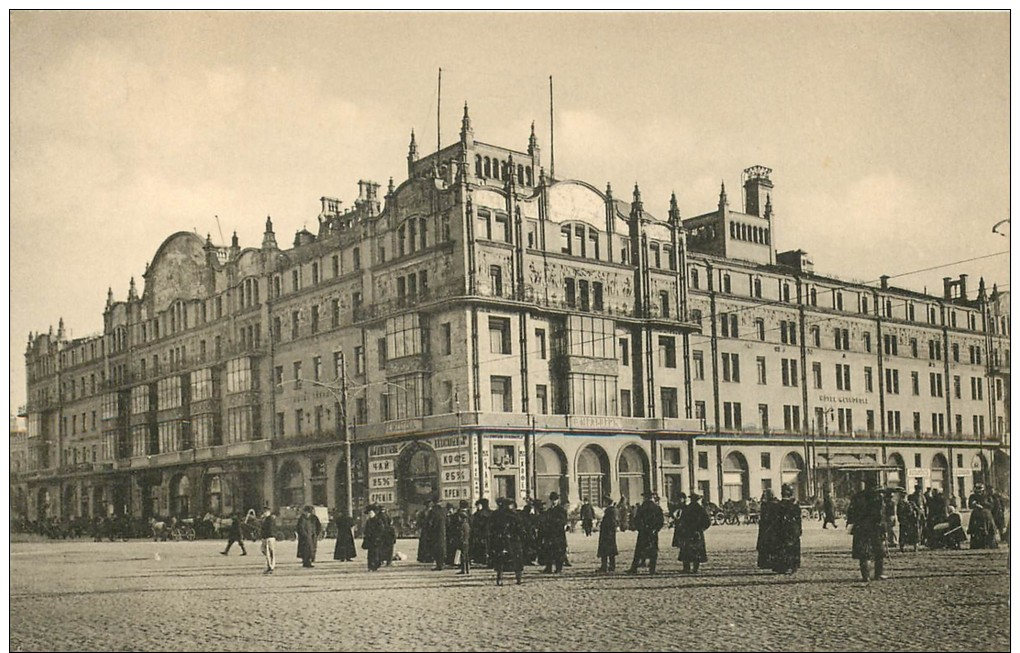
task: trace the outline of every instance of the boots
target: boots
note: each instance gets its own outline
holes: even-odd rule
[[[885,580],[889,577],[884,574],[884,558],[877,558],[875,561],[874,580]]]
[[[870,578],[869,564],[867,560],[860,560],[859,563],[860,572],[863,582],[869,582]]]

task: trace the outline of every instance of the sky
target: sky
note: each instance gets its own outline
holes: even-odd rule
[[[686,217],[714,210],[721,181],[726,181],[732,208],[739,206],[741,170],[758,163],[773,169],[776,247],[810,251],[818,272],[865,282],[1008,250],[1010,242],[991,229],[1010,215],[1009,13],[498,13],[14,12],[10,14],[10,403],[12,410],[25,402],[24,353],[29,333],[54,329],[61,316],[73,338],[100,332],[108,287],[123,300],[133,275],[142,289],[142,272],[166,236],[194,230],[223,245],[236,230],[242,246],[259,246],[266,216],[271,215],[282,246],[304,225],[315,229],[321,195],[337,196],[352,206],[359,179],[405,179],[408,136],[413,127],[423,154],[436,146],[437,70],[443,68],[441,127],[444,146],[456,141],[465,100],[479,141],[525,150],[532,120],[547,163],[549,155],[549,75],[554,76],[556,176],[612,186],[624,200],[639,182],[646,210],[664,219],[672,191]],[[943,277],[968,273],[1004,287],[1009,283],[1008,255],[895,278],[894,285],[940,293]]]

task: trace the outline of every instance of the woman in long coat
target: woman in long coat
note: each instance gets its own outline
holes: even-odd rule
[[[778,502],[776,500],[772,491],[767,489],[763,493],[760,505],[759,528],[756,547],[757,553],[757,567],[763,569],[771,569],[775,545],[774,538],[775,521],[774,516]]]
[[[352,519],[345,512],[339,511],[335,515],[336,533],[336,542],[333,556],[333,560],[350,561],[356,557],[356,549],[352,529],[354,524]]]
[[[711,521],[707,512],[700,503],[701,497],[698,493],[692,493],[690,497],[691,502],[683,511],[676,525],[675,537],[679,547],[678,561],[683,562],[683,573],[697,573],[701,562],[707,562],[707,554],[704,535],[704,531],[710,527]]]
[[[781,489],[782,500],[776,504],[772,517],[772,545],[771,568],[776,573],[792,574],[800,567],[801,559],[801,543],[802,525],[800,508],[794,498],[794,489],[792,485],[784,484]]]
[[[885,580],[884,560],[887,555],[885,536],[885,501],[874,479],[868,479],[865,489],[854,495],[847,512],[847,523],[852,525],[853,530],[852,549],[852,557],[858,561],[862,580],[869,581],[869,561],[873,559],[875,563],[874,580]]]
[[[603,573],[615,571],[615,559],[618,553],[616,534],[618,528],[617,511],[611,498],[607,496],[604,500],[604,514],[600,525],[597,554],[601,560],[601,565],[599,572]]]
[[[311,568],[316,556],[318,537],[321,530],[321,524],[314,514],[311,506],[306,506],[299,518],[296,529],[298,538],[297,557],[302,559],[302,567]]]

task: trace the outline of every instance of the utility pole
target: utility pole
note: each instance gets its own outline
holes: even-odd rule
[[[346,496],[346,503],[347,515],[353,518],[352,455],[351,445],[352,421],[349,416],[348,403],[348,392],[345,355],[342,350],[339,354],[340,400],[342,425],[338,419],[338,424],[342,429],[340,436],[344,444]]]

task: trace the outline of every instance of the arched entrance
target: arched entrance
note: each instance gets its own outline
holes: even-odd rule
[[[556,492],[566,497],[568,493],[566,467],[566,459],[561,449],[552,444],[546,444],[537,448],[535,461],[537,481],[535,493],[538,498],[548,497],[551,492]],[[596,500],[601,501],[601,496]]]
[[[48,488],[38,488],[36,495],[36,515],[38,520],[47,519],[50,517],[51,505],[51,500]]]
[[[190,480],[185,474],[178,474],[171,479],[170,488],[170,515],[178,517],[187,517],[190,513]]]
[[[906,473],[905,462],[902,456],[897,453],[893,453],[888,456],[887,464],[896,468],[895,470],[888,470],[886,483],[887,487],[899,487],[910,491],[911,489],[906,487]]]
[[[948,466],[947,459],[941,454],[936,454],[933,458],[931,466],[931,488],[944,493],[947,489],[948,471]]]
[[[304,476],[299,464],[295,461],[291,460],[282,465],[278,474],[280,491],[279,490],[280,502],[280,506],[305,506],[305,500]]]
[[[312,460],[310,484],[311,482],[311,503],[314,505],[324,506],[328,505],[327,492],[327,464],[325,458],[317,458]]]
[[[635,445],[629,445],[621,451],[618,463],[618,472],[621,495],[626,497],[632,505],[642,502],[642,494],[650,489],[649,460],[643,449]],[[600,504],[600,496],[589,497],[593,503]]]
[[[439,472],[438,457],[432,448],[422,443],[415,443],[406,447],[400,457],[398,467],[398,504],[404,515],[412,516],[424,508],[427,501],[439,495]]]
[[[808,497],[807,480],[804,462],[800,455],[796,452],[790,452],[784,457],[781,467],[781,480],[782,484],[790,484],[794,489],[794,496],[799,502],[804,500]]]
[[[216,516],[224,516],[223,487],[223,479],[220,474],[214,473],[206,476],[204,483],[205,508],[206,512],[210,513]]]
[[[601,504],[601,498],[609,493],[609,462],[608,457],[603,449],[596,445],[588,445],[579,452],[576,464],[579,498],[587,497]]]
[[[745,457],[740,452],[734,451],[728,454],[723,463],[723,489],[722,500],[740,501],[749,497],[749,482],[748,465]]]
[[[107,505],[105,486],[97,486],[92,488],[92,504],[93,516],[105,516],[107,511],[106,507]]]
[[[74,486],[68,486],[64,488],[63,495],[63,500],[61,506],[61,513],[64,518],[69,518],[75,516],[75,498],[76,494]]]

